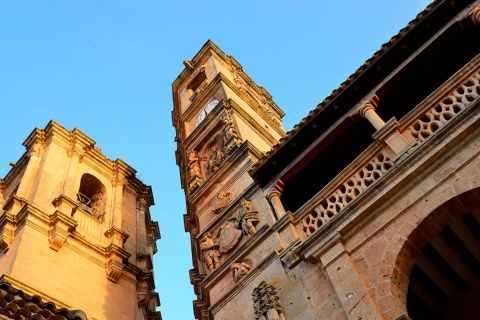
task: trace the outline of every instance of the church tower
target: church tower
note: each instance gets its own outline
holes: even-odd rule
[[[190,232],[194,268],[189,273],[197,298],[194,302],[194,311],[196,319],[209,319],[208,308],[216,299],[225,281],[232,282],[231,267],[242,266],[234,271],[238,279],[242,274],[241,268],[252,268],[251,261],[243,244],[260,239],[257,228],[275,219],[266,198],[257,196],[258,189],[248,173],[253,164],[285,135],[281,120],[284,114],[272,100],[271,96],[264,88],[257,85],[243,72],[242,67],[233,57],[228,56],[209,40],[191,61],[184,60],[185,68],[173,83],[174,110],[172,114],[173,124],[176,129],[177,150],[176,159],[180,170],[181,184],[186,196],[187,212],[184,217],[186,231]],[[263,208],[266,215],[259,215],[258,211]]]
[[[35,129],[24,142],[26,152],[0,182],[0,203],[2,207],[0,219],[0,271],[2,288],[16,294],[14,301],[20,308],[8,308],[11,317],[17,319],[15,313],[26,312],[31,316],[36,312],[46,317],[44,312],[57,314],[62,310],[65,319],[112,319],[161,320],[160,312],[155,311],[160,302],[154,286],[152,259],[157,250],[155,242],[160,236],[158,224],[151,220],[149,208],[154,202],[151,188],[135,177],[136,171],[120,159],[112,160],[105,157],[93,140],[78,129],[67,130],[59,124],[52,121],[43,129]],[[26,305],[33,304],[31,296],[38,296],[43,302],[25,312]],[[0,290],[3,299],[9,301],[4,291]],[[76,310],[67,313],[63,308]],[[46,306],[45,301],[54,303]]]

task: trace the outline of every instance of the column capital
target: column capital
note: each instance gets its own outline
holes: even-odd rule
[[[40,157],[43,153],[44,140],[38,140],[32,147],[29,151],[29,155],[32,156]]]
[[[267,196],[269,201],[271,201],[272,197],[278,196],[276,197],[280,198],[283,193],[284,185],[283,181],[282,180],[278,180],[274,187],[271,189]]]
[[[478,5],[469,13],[469,17],[470,17],[474,25],[480,25],[480,5]]]
[[[372,110],[375,113],[379,103],[379,99],[378,96],[375,95],[372,99],[361,106],[358,110],[358,114],[360,114],[360,116],[366,119],[366,113],[368,110]]]
[[[67,156],[69,157],[76,156],[81,160],[85,154],[85,152],[80,146],[73,143],[74,144],[71,144],[67,151]]]

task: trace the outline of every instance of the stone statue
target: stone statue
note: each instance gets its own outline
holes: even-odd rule
[[[105,212],[105,199],[104,192],[102,191],[96,191],[98,192],[94,194],[91,199],[91,203],[90,204],[92,209],[91,213],[94,217],[98,219],[102,218]]]
[[[233,274],[233,278],[235,283],[237,282],[249,272],[252,267],[249,259],[245,259],[243,262],[239,263],[233,263],[231,267],[232,272]]]
[[[200,247],[203,252],[204,257],[204,261],[211,272],[220,266],[220,262],[219,257],[221,256],[219,250],[219,244],[214,241],[210,232],[207,232],[203,237],[202,241],[200,243]]]
[[[201,177],[201,175],[199,163],[198,152],[194,150],[192,150],[189,154],[189,162],[190,178],[196,177]]]
[[[223,118],[222,119],[224,127],[225,136],[225,140],[227,141],[232,137],[236,140],[240,139],[239,138],[238,134],[234,126],[232,118],[230,114],[229,110],[225,110],[225,114]]]
[[[253,235],[256,231],[256,230],[253,224],[259,222],[258,212],[254,211],[252,203],[248,199],[244,198],[241,201],[241,207],[236,217],[237,228],[241,229],[245,235]]]
[[[222,149],[216,146],[213,146],[211,150],[211,154],[209,159],[208,162],[208,168],[211,172],[215,172],[217,170],[224,159],[225,158],[225,154]]]

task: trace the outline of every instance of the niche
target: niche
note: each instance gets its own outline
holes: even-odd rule
[[[77,195],[77,199],[79,203],[79,208],[96,218],[103,221],[106,209],[106,190],[104,185],[97,178],[90,174],[87,173],[82,176],[80,183],[80,187],[79,191]]]

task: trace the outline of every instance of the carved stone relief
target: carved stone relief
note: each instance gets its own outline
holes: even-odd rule
[[[220,248],[220,252],[225,253],[233,249],[241,239],[242,233],[246,235],[253,235],[256,231],[254,226],[259,220],[258,212],[254,210],[252,203],[248,199],[244,198],[241,201],[241,206],[239,211],[232,217],[219,229],[218,234]]]
[[[203,184],[203,180],[201,175],[201,171],[199,161],[198,152],[194,150],[191,150],[188,156],[188,162],[189,160],[188,169],[190,174],[189,185],[189,192],[191,193],[193,192],[197,189]]]
[[[218,170],[221,164],[224,160],[226,155],[222,147],[220,147],[216,145],[214,145],[211,149],[208,158],[208,162],[207,167],[210,172],[213,173]]]
[[[226,147],[225,149],[226,149],[227,154],[229,154],[239,146],[240,146],[242,142],[234,125],[230,110],[229,109],[225,109],[225,114],[222,118],[223,125],[223,129],[224,143]]]
[[[227,223],[220,228],[218,232],[219,242],[220,248],[220,252],[225,253],[233,249],[237,245],[241,238],[242,233],[236,226],[235,219],[229,219]]]
[[[240,209],[237,214],[236,219],[237,228],[241,229],[245,235],[253,235],[256,231],[254,224],[259,223],[259,217],[258,212],[254,210],[252,203],[248,199],[244,198],[241,201],[241,205]]]
[[[232,194],[230,191],[219,191],[216,198],[212,203],[212,212],[216,214],[220,212],[225,208],[231,203],[233,199]]]
[[[267,285],[266,281],[262,281],[258,287],[254,288],[252,295],[252,297],[254,304],[255,319],[269,320],[278,319],[284,320],[285,318],[283,314],[283,308],[279,299],[277,293],[275,289],[272,285]]]
[[[220,259],[219,259],[221,255],[218,249],[219,247],[218,238],[212,236],[210,232],[207,232],[203,237],[202,241],[200,243],[200,249],[203,251],[204,261],[209,270],[212,271],[220,266]]]
[[[252,261],[249,259],[245,259],[241,262],[237,263],[233,263],[231,267],[234,282],[236,283],[250,271],[252,267]]]
[[[271,109],[269,105],[273,102],[272,101],[271,98],[268,99],[264,97],[262,97],[261,101],[262,109],[266,111],[272,121],[277,124],[280,124],[280,120],[278,118]]]

